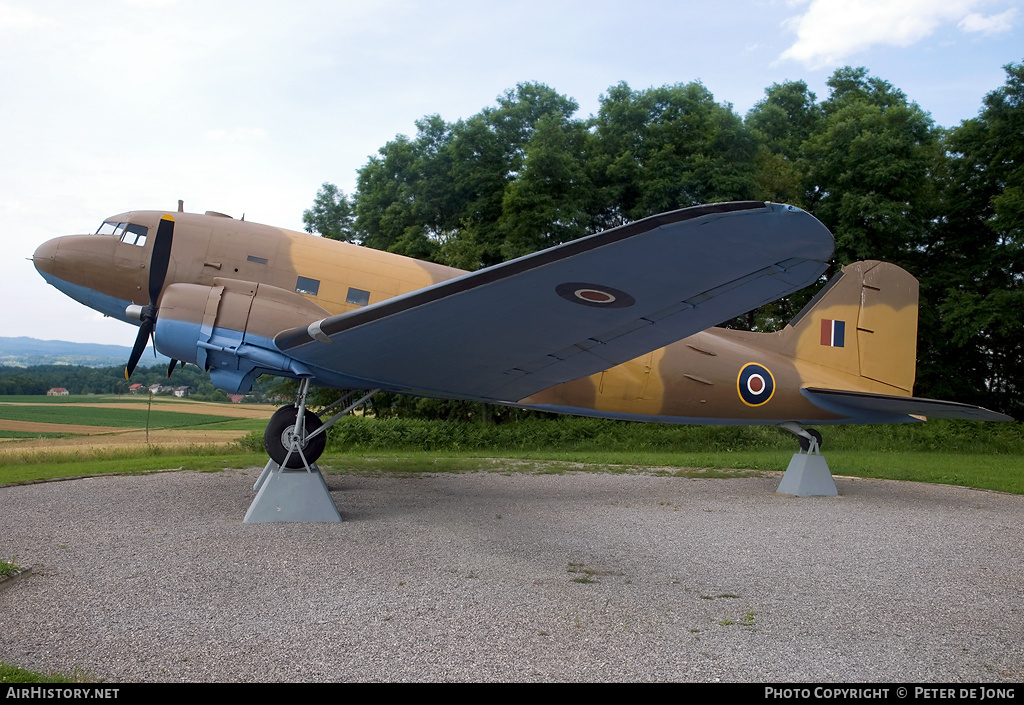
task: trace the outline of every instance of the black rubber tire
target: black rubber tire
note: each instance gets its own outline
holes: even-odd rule
[[[267,453],[279,466],[295,469],[304,468],[303,458],[297,452],[293,452],[285,467],[284,462],[288,452],[283,437],[287,431],[295,426],[297,415],[297,407],[291,405],[282,407],[275,412],[269,421],[264,434],[264,445]],[[326,444],[326,434],[321,434],[308,441],[302,453],[307,463],[312,464],[322,455]],[[306,434],[310,433],[323,426],[322,422],[316,414],[306,408],[304,417]]]
[[[815,429],[805,429],[808,433],[814,437],[817,442],[819,453],[822,448],[822,436],[820,432]],[[802,436],[798,436],[800,447],[802,451],[807,452],[810,447],[810,441]]]

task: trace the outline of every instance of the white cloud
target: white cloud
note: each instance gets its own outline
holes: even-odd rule
[[[996,34],[1008,31],[1013,28],[1013,22],[1017,12],[1016,8],[1011,8],[997,15],[985,16],[978,13],[972,13],[963,18],[958,24],[959,29],[969,32],[979,32],[985,34]]]
[[[984,16],[974,11],[984,0],[945,0],[940,3],[933,0],[811,0],[805,13],[788,19],[782,24],[797,35],[796,42],[780,55],[780,60],[796,60],[812,68],[819,68],[841,62],[848,56],[877,45],[904,47],[912,45],[930,35],[943,25],[955,23],[964,31],[992,33],[1008,29],[1016,13],[1013,9],[991,16]]]
[[[24,32],[52,25],[52,20],[20,7],[14,7],[5,3],[0,5],[0,34],[11,32]]]

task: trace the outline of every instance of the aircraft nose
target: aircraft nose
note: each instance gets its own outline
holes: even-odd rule
[[[55,238],[45,242],[37,248],[33,256],[32,260],[35,267],[40,274],[53,274],[59,245],[60,238]]]

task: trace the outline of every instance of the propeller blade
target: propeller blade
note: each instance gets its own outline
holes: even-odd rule
[[[125,369],[125,376],[126,380],[130,380],[130,376],[134,371],[148,342],[153,326],[152,321],[144,321],[141,326]]]
[[[149,283],[149,304],[155,307],[161,291],[168,268],[173,237],[174,219],[172,215],[164,215],[159,224],[151,257]]]
[[[174,222],[173,216],[167,214],[161,217],[155,238],[151,257],[148,287],[149,303],[137,311],[141,325],[125,371],[126,380],[130,379],[153,332],[157,316],[157,301],[160,295],[169,266],[173,238]],[[154,344],[154,356],[156,351]]]
[[[171,359],[167,371],[167,378],[170,379],[171,375],[174,370],[176,365],[178,364],[178,360]]]

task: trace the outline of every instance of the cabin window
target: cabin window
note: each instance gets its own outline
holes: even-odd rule
[[[299,276],[297,279],[296,290],[297,292],[317,296],[320,283],[320,281],[315,279]]]
[[[269,262],[266,258],[258,257],[258,256],[248,255],[247,257],[247,261],[259,264],[265,265]]]
[[[370,293],[367,291],[361,290],[354,288],[349,288],[345,303],[361,306],[366,306],[369,301]]]

